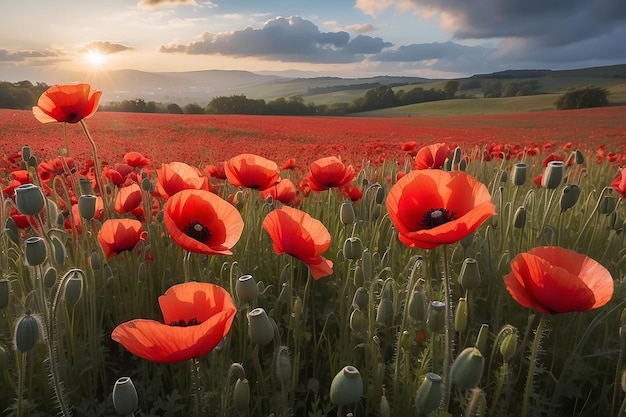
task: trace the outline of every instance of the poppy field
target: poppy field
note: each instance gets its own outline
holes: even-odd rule
[[[33,111],[0,110],[0,223],[0,416],[379,416],[622,416],[626,411],[626,287],[626,207],[626,107],[553,112],[436,118],[281,117],[142,114],[97,112],[101,93],[86,84],[53,86],[42,95]]]

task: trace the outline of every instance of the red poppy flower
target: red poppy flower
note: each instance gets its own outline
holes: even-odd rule
[[[135,183],[120,188],[117,193],[114,206],[115,211],[121,214],[129,212],[133,210],[139,206],[142,202],[142,193],[141,189],[139,185]]]
[[[70,84],[66,85],[54,85],[44,92],[40,97],[37,104],[32,110],[36,119],[43,123],[60,122],[77,123],[83,119],[91,117],[97,110],[101,98],[102,92],[97,90],[92,90],[90,84]]]
[[[165,324],[153,320],[135,319],[118,325],[113,331],[111,336],[113,340],[121,344],[132,353],[142,358],[159,363],[174,363],[204,356],[214,349],[230,330],[236,311],[236,307],[227,291],[215,284],[195,282],[187,282],[170,287],[158,300]]]
[[[296,165],[296,161],[295,158],[287,158],[289,159],[285,160],[281,166],[281,170],[292,170],[294,169]]]
[[[613,180],[610,185],[617,192],[624,198],[626,198],[626,168],[622,168],[618,171],[620,171],[620,175],[614,179]]]
[[[427,170],[415,170],[402,177],[391,189],[386,200],[387,209],[391,220],[399,233],[399,239],[408,246],[430,249],[443,244],[455,243],[473,232],[487,219],[496,213],[486,186],[461,170],[449,172],[435,169]]]
[[[190,189],[213,191],[211,186],[207,177],[202,176],[200,172],[197,168],[181,162],[172,162],[167,164],[162,164],[161,168],[157,170],[157,176],[156,193],[166,199],[167,199],[181,190]]]
[[[132,151],[125,154],[124,157],[126,164],[132,167],[141,167],[146,166],[150,164],[150,159],[146,158],[140,152]]]
[[[318,220],[313,218],[307,213],[284,205],[281,209],[273,210],[265,218],[262,225],[273,241],[273,248],[276,254],[288,254],[308,264],[312,277],[316,280],[332,274],[333,263],[320,255],[327,250],[331,242],[331,237],[325,226]]]
[[[415,163],[416,169],[420,170],[429,168],[434,169],[438,169],[443,166],[449,153],[449,148],[447,144],[443,143],[436,143],[420,148],[415,157]]]
[[[164,223],[173,241],[184,249],[195,253],[232,255],[231,249],[238,241],[242,233],[244,224],[240,213],[229,203],[211,192],[204,190],[183,190],[169,198],[164,207]]]
[[[221,161],[213,165],[208,165],[202,170],[207,176],[222,180],[226,180],[227,179],[225,171],[225,161]]]
[[[335,156],[331,156],[318,159],[310,164],[310,171],[308,177],[309,187],[314,191],[322,191],[336,187],[340,187],[354,179],[355,171],[352,165],[346,166]]]
[[[265,199],[270,196],[284,204],[290,204],[295,198],[297,193],[297,189],[291,180],[287,179],[282,179],[276,184],[265,189],[260,191],[260,196]]]
[[[280,174],[276,163],[260,156],[252,154],[241,154],[232,158],[226,162],[224,167],[226,176],[230,184],[236,187],[245,187],[260,190],[265,189],[277,183],[280,179]]]
[[[609,272],[595,260],[571,250],[552,246],[536,247],[527,252],[518,254],[511,263],[512,272],[503,278],[508,291],[517,302],[523,306],[531,308],[545,314],[549,314],[591,310],[603,306],[611,299],[614,289],[614,282]]]
[[[141,222],[133,219],[108,219],[103,224],[97,236],[104,253],[107,259],[111,258],[124,251],[132,250],[136,246],[139,241],[144,239],[145,231],[143,231]]]

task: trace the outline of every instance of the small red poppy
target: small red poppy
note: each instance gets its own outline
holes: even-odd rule
[[[619,171],[620,175],[613,179],[610,185],[617,192],[624,198],[626,198],[626,168],[621,168]]]
[[[192,252],[210,254],[232,255],[231,249],[238,241],[242,233],[244,224],[242,217],[235,207],[213,193],[205,190],[182,190],[168,199],[164,207],[164,223],[173,241],[182,248]]]
[[[36,119],[43,123],[60,122],[77,123],[83,119],[91,117],[97,110],[101,98],[102,92],[97,90],[93,90],[89,84],[70,84],[66,85],[54,85],[44,92],[40,97],[37,104],[32,110]]]
[[[224,170],[229,183],[236,187],[245,187],[259,190],[263,190],[277,183],[280,179],[280,173],[275,162],[254,154],[241,154],[230,159],[225,163]]]
[[[121,344],[132,353],[142,358],[159,363],[174,363],[204,356],[212,351],[229,332],[236,312],[236,308],[228,292],[215,284],[195,282],[187,282],[170,287],[158,300],[163,316],[164,324],[153,320],[135,319],[118,325],[113,331],[111,336],[113,340]]]
[[[318,159],[310,164],[310,170],[307,176],[310,189],[314,191],[322,191],[336,187],[340,187],[350,182],[355,177],[355,171],[352,165],[347,166],[335,156],[331,156]]]
[[[118,190],[116,195],[114,207],[115,211],[121,214],[129,212],[137,208],[142,202],[142,193],[141,189],[139,185],[135,183],[122,187]]]
[[[290,179],[282,179],[276,184],[265,189],[260,191],[260,196],[265,199],[270,196],[284,204],[290,204],[295,198],[297,193],[297,189],[293,183]]]
[[[124,157],[126,164],[132,167],[142,167],[146,166],[150,164],[150,159],[144,157],[140,152],[132,151],[125,154]]]
[[[287,158],[289,159],[285,160],[281,166],[281,170],[292,170],[294,169],[296,165],[296,161],[295,158]]]
[[[132,219],[108,219],[103,223],[101,228],[98,233],[97,237],[100,244],[107,259],[111,258],[124,251],[132,250],[140,240],[143,240],[146,232],[142,229],[142,225],[140,221]]]
[[[415,157],[415,166],[417,170],[430,169],[439,169],[443,166],[449,153],[449,148],[447,144],[443,143],[437,143],[435,144],[428,145],[419,149]]]

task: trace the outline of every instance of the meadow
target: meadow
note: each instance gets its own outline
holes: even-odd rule
[[[70,123],[42,123],[29,111],[0,110],[0,222],[0,416],[169,416],[190,415],[231,416],[621,416],[626,411],[624,365],[626,345],[624,200],[626,193],[626,106],[587,110],[430,117],[307,117],[176,115],[95,112],[92,117]]]

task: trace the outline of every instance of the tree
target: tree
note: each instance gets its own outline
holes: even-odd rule
[[[182,109],[178,104],[175,103],[171,103],[167,105],[167,112],[173,114],[183,114],[183,110]]]
[[[597,107],[603,107],[608,105],[608,96],[609,92],[606,88],[595,86],[589,86],[585,87],[579,88],[572,87],[555,102],[556,107],[558,110],[579,109]]]
[[[452,99],[455,95],[459,88],[459,82],[455,80],[449,80],[451,81],[447,81],[444,87],[445,94],[447,99]]]
[[[186,104],[183,108],[183,112],[186,114],[204,114],[204,111],[203,107],[196,103],[188,103],[190,104]]]

